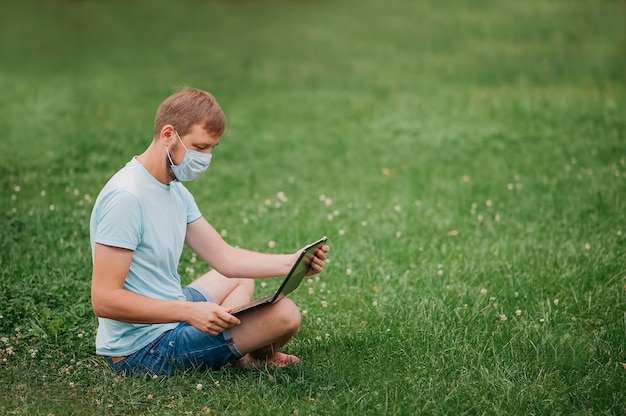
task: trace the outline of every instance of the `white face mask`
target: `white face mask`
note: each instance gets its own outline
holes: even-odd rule
[[[208,169],[212,158],[212,154],[208,154],[188,149],[183,142],[176,130],[175,131],[176,135],[186,151],[183,160],[180,165],[175,165],[171,159],[168,147],[166,147],[167,155],[171,165],[172,170],[177,180],[182,181],[191,181]]]

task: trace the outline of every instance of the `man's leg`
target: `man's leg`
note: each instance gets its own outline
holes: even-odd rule
[[[230,329],[235,345],[241,353],[247,354],[242,361],[249,361],[252,367],[257,359],[265,359],[270,365],[283,366],[289,363],[298,361],[297,357],[280,353],[279,351],[299,330],[301,318],[299,308],[290,299],[284,299],[272,305],[267,305],[247,312],[240,316],[241,324]],[[236,307],[251,302],[254,290],[254,279],[231,279],[220,274],[214,269],[192,282],[191,286],[200,286],[211,295],[214,301],[224,307]]]
[[[278,352],[298,331],[300,327],[301,317],[298,307],[289,299],[285,298],[275,304],[262,306],[240,315],[241,324],[231,328],[231,334],[236,347],[244,354],[248,353],[256,360],[260,359],[265,360],[271,365],[282,366],[300,361],[297,357]]]
[[[192,282],[190,286],[199,286],[211,295],[213,302],[225,307],[232,307],[232,308],[246,304],[250,302],[254,293],[254,279],[233,279],[225,277],[215,270],[212,270]]]

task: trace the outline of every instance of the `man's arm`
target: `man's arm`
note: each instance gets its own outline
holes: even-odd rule
[[[97,316],[130,323],[156,323],[187,322],[202,331],[215,335],[223,330],[239,323],[238,319],[227,313],[225,309],[213,303],[159,300],[136,294],[122,288],[129,270],[133,254],[131,250],[96,244],[94,254],[94,262],[91,293],[93,309]]]
[[[268,254],[241,249],[233,247],[226,243],[216,230],[202,217],[188,224],[185,242],[188,247],[212,267],[225,276],[232,278],[257,278],[285,276],[289,271],[298,257],[298,253],[290,254]]]

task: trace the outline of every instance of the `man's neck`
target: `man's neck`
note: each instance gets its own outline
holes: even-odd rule
[[[165,161],[167,157],[164,153],[164,149],[160,149],[157,143],[153,142],[142,154],[137,157],[137,161],[142,164],[147,171],[158,181],[168,186],[173,179],[171,169]]]

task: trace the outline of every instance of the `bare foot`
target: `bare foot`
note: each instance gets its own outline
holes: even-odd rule
[[[245,369],[252,369],[259,368],[260,364],[258,360],[248,353],[233,363],[234,366],[238,368]]]
[[[285,367],[290,364],[295,364],[299,362],[299,358],[294,355],[290,355],[279,352],[277,352],[271,357],[267,358],[266,362],[268,367],[277,367],[281,368]]]
[[[239,359],[232,363],[234,367],[247,370],[254,369],[259,369],[265,365],[267,368],[271,368],[275,367],[279,368],[283,368],[291,364],[295,364],[299,362],[299,358],[294,355],[290,355],[279,352],[274,354],[274,355],[263,360],[260,360],[248,353]]]

